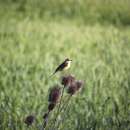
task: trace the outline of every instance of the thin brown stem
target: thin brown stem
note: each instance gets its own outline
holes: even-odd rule
[[[64,92],[65,87],[63,87],[61,95],[60,103],[59,104],[55,118],[53,124],[54,129],[55,127],[55,126],[58,116],[60,112],[60,109],[63,98]]]
[[[62,108],[60,109],[60,112],[62,112],[62,110],[65,110],[65,109],[67,107],[68,104],[67,103],[68,103],[71,97],[73,97],[71,95],[67,98],[67,100],[64,102],[64,104],[63,104]],[[67,105],[66,104],[67,104]],[[65,106],[66,106],[66,107]]]
[[[72,96],[70,95],[66,101],[63,107],[62,107],[60,112],[62,112],[62,110],[64,110],[63,117],[62,121],[63,120],[65,119],[65,117],[67,109],[69,106],[70,100]],[[57,129],[58,130],[58,129],[60,126],[60,122],[58,122]],[[65,104],[66,104],[66,105],[65,106]]]

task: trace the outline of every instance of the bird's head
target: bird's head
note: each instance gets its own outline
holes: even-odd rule
[[[67,59],[66,57],[65,62],[71,63],[73,61],[71,60],[68,58]]]

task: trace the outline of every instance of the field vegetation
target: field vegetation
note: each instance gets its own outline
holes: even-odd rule
[[[59,79],[64,73],[71,74],[84,81],[84,87],[81,92],[74,96],[71,102],[71,106],[69,110],[66,114],[66,118],[58,130],[130,130],[130,1],[128,0],[42,0],[1,0],[0,3],[0,130],[26,130],[27,126],[24,124],[24,120],[27,115],[34,115],[36,119],[33,125],[29,129],[33,130],[38,129],[43,120],[43,115],[47,108],[48,92],[49,88],[55,84],[59,83]],[[67,71],[62,73],[59,73],[52,77],[49,77],[53,72],[56,66],[63,61],[67,56],[73,60],[71,68]]]

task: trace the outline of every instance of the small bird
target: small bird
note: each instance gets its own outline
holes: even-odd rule
[[[71,60],[68,58],[66,58],[63,63],[62,63],[57,67],[52,75],[53,75],[59,71],[61,71],[69,69],[71,64],[72,60]]]

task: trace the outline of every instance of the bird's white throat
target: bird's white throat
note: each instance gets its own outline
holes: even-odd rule
[[[67,61],[67,67],[66,65],[65,70],[69,68],[70,68],[71,62],[72,61]]]

